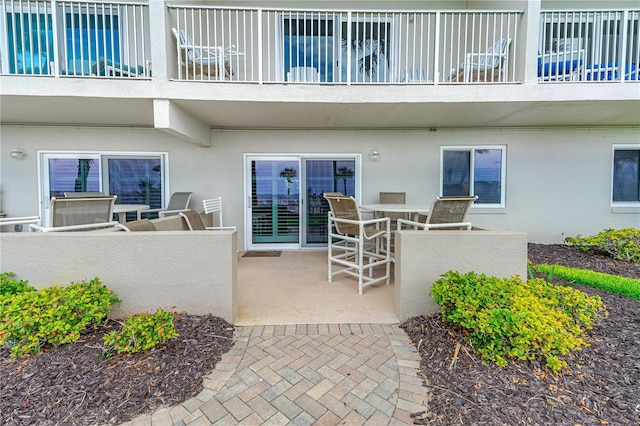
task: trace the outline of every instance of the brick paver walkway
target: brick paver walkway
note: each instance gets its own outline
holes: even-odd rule
[[[402,329],[396,324],[323,324],[319,325],[303,325],[236,327],[236,343],[204,380],[204,390],[195,397],[175,406],[164,408],[126,423],[127,426],[215,425],[312,425],[400,425],[413,424],[410,414],[426,410],[428,395],[416,373],[419,367],[419,356]]]

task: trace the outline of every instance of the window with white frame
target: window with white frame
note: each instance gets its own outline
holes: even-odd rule
[[[505,207],[505,168],[506,146],[478,146],[476,147],[441,147],[441,179],[440,192],[442,196],[461,196],[474,195],[478,196],[474,206],[483,207]]]
[[[64,196],[64,192],[99,192],[118,196],[115,204],[145,204],[153,208],[162,208],[165,204],[164,200],[167,186],[166,173],[168,162],[168,154],[164,153],[79,152],[40,152],[40,158],[42,182],[41,183],[42,217],[46,217],[50,198]]]
[[[632,205],[636,206],[640,204],[640,145],[618,145],[613,147],[613,164],[612,187],[612,205]]]

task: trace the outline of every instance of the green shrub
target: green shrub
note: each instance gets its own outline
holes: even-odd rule
[[[632,228],[622,228],[617,230],[608,228],[594,236],[582,237],[569,237],[565,239],[565,242],[584,251],[592,251],[610,256],[617,259],[638,262],[640,261],[640,229]]]
[[[465,274],[449,270],[432,286],[432,293],[435,300],[442,307],[443,321],[457,323],[468,331],[467,339],[484,360],[504,366],[509,358],[528,360],[542,357],[551,371],[557,372],[567,363],[559,357],[588,344],[581,336],[584,329],[590,329],[595,321],[606,313],[601,299],[568,287],[556,286],[541,279],[534,279],[524,283],[519,276],[507,278],[489,277],[483,274],[478,275],[473,271]]]
[[[121,301],[108,289],[96,277],[88,282],[73,283],[65,287],[54,286],[35,291],[28,291],[17,294],[0,297],[0,343],[10,347],[12,356],[19,356],[31,353],[36,354],[47,344],[59,345],[76,341],[83,330],[90,326],[95,326],[101,323],[110,311],[113,303]]]
[[[539,264],[533,267],[537,271],[543,273],[553,273],[557,276],[567,281],[582,284],[587,286],[601,289],[611,293],[622,295],[636,300],[640,300],[640,280],[581,269],[565,267],[560,265],[555,265]]]
[[[8,296],[18,294],[24,292],[33,291],[37,290],[33,287],[28,285],[28,281],[22,280],[17,281],[12,278],[16,275],[12,272],[5,272],[0,274],[0,297],[4,296]]]
[[[179,335],[175,332],[173,313],[161,310],[157,310],[154,314],[142,313],[127,318],[120,331],[112,331],[103,338],[105,345],[119,353],[134,353],[147,350],[172,338]]]

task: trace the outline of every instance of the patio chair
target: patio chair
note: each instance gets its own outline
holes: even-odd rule
[[[466,54],[464,62],[459,67],[459,71],[454,74],[450,80],[459,82],[461,79],[465,82],[502,82],[507,81],[508,61],[508,52],[511,39],[502,39],[498,40],[483,53],[475,53],[471,52]]]
[[[49,210],[50,223],[47,227],[35,224],[30,224],[30,229],[37,231],[46,232],[72,231],[96,229],[109,227],[113,227],[119,223],[113,220],[113,212],[116,196],[105,196],[101,197],[82,198],[68,197],[52,197]]]
[[[92,66],[91,71],[91,75],[96,76],[127,77],[151,77],[150,61],[146,61],[146,67],[141,65],[129,65],[123,64],[110,58],[100,57]]]
[[[212,227],[208,227],[206,226],[200,213],[196,211],[188,209],[189,210],[181,211],[179,214],[184,220],[188,227],[191,231],[214,230],[236,230],[235,226],[227,227],[220,226]]]
[[[307,82],[320,82],[320,75],[318,70],[314,67],[299,66],[297,67],[291,67],[289,72],[287,72],[287,82],[300,82],[302,83]]]
[[[207,46],[195,45],[191,36],[186,34],[185,30],[179,30],[172,28],[176,43],[182,68],[190,79],[197,75],[202,75],[210,77],[216,77],[220,79],[229,78],[235,73],[231,66],[227,53],[239,56],[245,53],[233,51],[229,49],[226,50],[219,46],[213,47]]]
[[[139,216],[142,220],[142,216],[150,214],[157,213],[158,217],[162,217],[179,214],[178,213],[187,209],[191,198],[192,192],[176,192],[171,195],[168,205],[164,208],[156,209],[150,209],[141,211]]]
[[[333,196],[325,194],[325,198],[328,202],[331,210],[328,214],[328,282],[332,281],[334,276],[343,273],[356,278],[358,282],[358,294],[363,294],[363,287],[383,282],[389,285],[391,256],[389,244],[390,238],[390,219],[386,218],[363,220],[355,199],[351,197],[337,195]],[[378,266],[385,266],[385,274],[375,277],[374,268]]]
[[[204,214],[212,214],[212,226],[206,229],[217,229],[224,230],[235,229],[235,226],[231,227],[226,227],[223,225],[222,206],[222,197],[221,196],[210,199],[203,200]],[[217,221],[218,226],[216,226],[215,216],[219,217]]]
[[[426,230],[437,229],[462,229],[471,230],[472,226],[470,222],[466,221],[466,217],[471,206],[478,197],[476,196],[449,196],[445,197],[439,197],[433,202],[425,221],[421,222],[402,219],[398,219],[398,230],[401,230],[403,225],[413,227],[413,229],[422,229]]]
[[[548,52],[538,55],[538,81],[578,81],[584,73],[585,57],[584,49],[572,51]]]

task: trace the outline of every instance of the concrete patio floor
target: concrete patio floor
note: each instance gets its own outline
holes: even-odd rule
[[[394,301],[393,268],[391,285],[381,284],[364,288],[363,295],[358,295],[358,285],[355,279],[344,275],[336,277],[333,282],[327,282],[327,250],[307,250],[305,251],[283,251],[280,257],[242,257],[244,252],[238,253],[238,314],[235,325],[242,326],[304,324],[378,323],[387,324],[399,322],[394,313]]]

